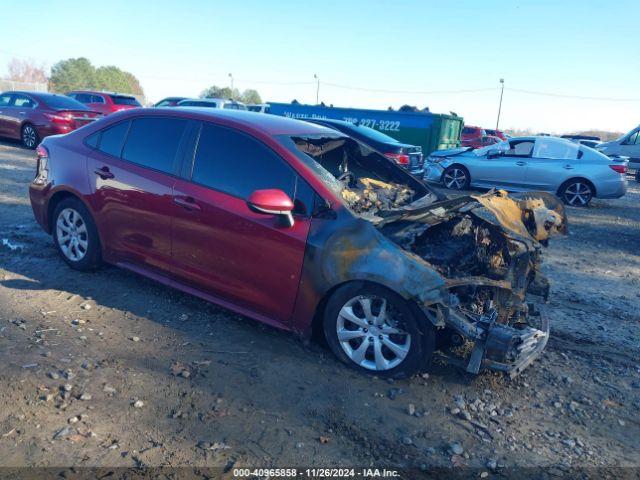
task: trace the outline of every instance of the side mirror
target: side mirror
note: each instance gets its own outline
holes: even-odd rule
[[[283,190],[276,189],[255,190],[249,197],[247,201],[247,205],[249,209],[257,213],[276,215],[283,226],[288,228],[293,227],[294,223],[292,212],[294,208],[293,202],[290,198]]]
[[[487,153],[487,158],[489,159],[496,158],[502,155],[502,152],[497,149],[489,149]]]

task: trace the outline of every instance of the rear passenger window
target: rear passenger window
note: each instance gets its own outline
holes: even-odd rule
[[[294,171],[284,160],[263,144],[249,136],[234,130],[208,124],[203,124],[194,161],[192,181],[246,200],[253,191],[261,189],[281,189],[293,199],[296,206],[295,213],[310,214],[313,208],[313,190]]]
[[[128,136],[122,154],[122,158],[133,163],[167,173],[174,174],[174,164],[181,140],[187,125],[187,120],[175,118],[141,118],[132,121]]]
[[[129,121],[124,121],[126,122],[119,123],[114,126],[101,131],[101,137],[98,146],[98,150],[115,157],[120,157],[125,137],[129,127]]]

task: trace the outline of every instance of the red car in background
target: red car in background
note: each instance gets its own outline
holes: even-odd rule
[[[474,148],[479,148],[481,145],[481,139],[487,136],[486,131],[480,127],[464,125],[461,135],[461,146],[470,146]]]
[[[503,131],[495,129],[485,129],[487,135],[497,137],[501,140],[507,140],[507,138]]]
[[[34,149],[43,138],[51,135],[68,133],[103,116],[99,113],[92,111],[84,105],[64,95],[46,93],[22,91],[13,91],[0,94],[0,136],[13,139],[20,140],[26,148]]]
[[[92,110],[99,112],[105,115],[118,111],[141,107],[143,107],[134,96],[121,94],[110,92],[84,91],[72,91],[67,93],[68,96],[85,105]]]

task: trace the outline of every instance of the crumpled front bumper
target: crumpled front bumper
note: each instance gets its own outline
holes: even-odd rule
[[[482,367],[503,371],[513,378],[519,374],[541,355],[548,341],[550,328],[547,316],[540,316],[541,330],[529,327],[519,330],[497,324],[489,329],[484,345],[484,353],[482,363]]]
[[[528,326],[517,328],[495,322],[495,318],[484,317],[476,322],[472,322],[456,309],[439,305],[438,313],[434,322],[437,326],[448,327],[455,331],[465,339],[474,343],[467,362],[462,364],[460,359],[446,355],[446,358],[464,368],[467,372],[475,374],[479,373],[481,369],[490,369],[504,372],[512,378],[519,374],[541,355],[545,348],[549,338],[550,328],[548,317],[541,312],[536,313],[539,328]]]

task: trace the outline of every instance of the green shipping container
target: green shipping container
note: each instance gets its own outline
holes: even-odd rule
[[[425,156],[436,150],[459,147],[460,143],[460,137],[463,125],[463,118],[455,115],[435,114],[428,112],[408,112],[347,108],[270,102],[267,113],[298,119],[310,118],[343,120],[359,125],[367,126],[380,131],[401,142],[421,146]]]

